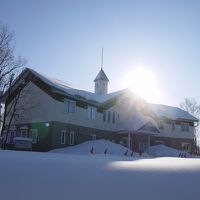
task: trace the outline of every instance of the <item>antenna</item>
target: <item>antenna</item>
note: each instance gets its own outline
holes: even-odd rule
[[[103,69],[103,47],[102,49],[101,62],[101,69]]]

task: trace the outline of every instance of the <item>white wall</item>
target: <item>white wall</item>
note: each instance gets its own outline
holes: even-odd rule
[[[76,106],[76,110],[75,113],[69,113],[65,112],[64,107],[64,102],[57,101],[55,100],[46,93],[44,92],[38,87],[34,84],[30,83],[26,86],[26,90],[30,90],[31,91],[28,96],[28,98],[26,95],[26,102],[29,102],[29,104],[33,105],[33,108],[28,110],[27,111],[23,113],[23,118],[22,120],[18,120],[17,123],[25,123],[38,122],[57,121],[65,123],[68,123],[77,125],[82,126],[99,129],[108,130],[112,131],[115,130],[115,124],[111,123],[103,122],[103,114],[98,112],[97,112],[95,120],[89,119],[88,118],[88,113],[87,109],[86,109]],[[112,111],[113,109],[114,108],[109,109]]]
[[[124,125],[129,120],[130,124],[133,116],[140,112],[140,109],[146,104],[141,104],[140,99],[134,98],[129,95],[125,94],[120,97],[115,105],[106,111],[107,115],[109,110],[111,113],[111,121],[109,124],[107,118],[106,114],[106,122],[103,121],[103,113],[96,112],[96,120],[88,119],[88,113],[87,109],[76,106],[76,110],[75,113],[69,113],[65,112],[64,106],[64,102],[57,101],[44,92],[34,84],[30,82],[25,88],[28,92],[25,99],[25,104],[29,107],[33,106],[31,109],[27,109],[23,114],[23,119],[19,119],[16,123],[25,123],[40,122],[57,121],[87,127],[98,129],[105,130],[115,131],[125,129],[130,129]],[[190,126],[189,128],[189,132],[182,132],[180,125],[175,125],[175,131],[172,130],[172,125],[168,124],[164,124],[164,130],[161,130],[161,133],[159,133],[159,136],[171,137],[184,138],[193,138],[194,134],[194,128]],[[115,112],[116,119],[114,125],[112,122],[112,113]],[[119,118],[117,117],[119,113]]]
[[[182,138],[186,138],[190,139],[194,138],[194,127],[190,126],[189,125],[189,130],[188,132],[182,131],[181,130],[181,125],[175,125],[175,130],[172,130],[172,124],[164,124],[164,129],[161,129],[159,134],[157,135],[167,137]]]
[[[99,80],[95,82],[95,93],[100,95],[103,94],[107,94],[108,90],[108,82],[103,80]]]

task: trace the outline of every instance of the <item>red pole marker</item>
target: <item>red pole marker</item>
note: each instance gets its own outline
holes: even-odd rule
[[[92,146],[90,153],[93,154],[94,154],[94,150]]]
[[[104,154],[107,154],[107,147],[104,152]]]
[[[125,150],[127,151],[123,154],[126,156],[127,156],[128,150]]]
[[[133,155],[133,150],[131,153],[131,158]]]

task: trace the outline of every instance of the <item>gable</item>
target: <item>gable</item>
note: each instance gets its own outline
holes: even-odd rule
[[[19,87],[22,80],[25,82],[25,86],[28,82],[32,82],[57,101],[63,101],[64,97],[76,101],[78,106],[85,108],[89,105],[96,107],[98,112],[102,112],[104,109],[108,109],[116,104],[118,99],[124,94],[130,95],[130,91],[126,89],[111,93],[103,95],[98,95],[94,93],[74,88],[71,85],[57,79],[48,77],[40,74],[32,69],[26,68],[18,77],[14,82],[12,88],[12,93],[9,100],[10,101],[15,97],[19,90],[18,86]],[[169,106],[160,105],[156,104],[144,103],[144,106],[140,110],[145,116],[149,116],[154,119],[157,118],[162,118],[176,120],[186,120],[194,122],[198,122],[198,119],[197,119],[188,113],[178,108]],[[134,103],[137,97],[130,100]],[[139,100],[141,104],[143,102]],[[5,97],[6,93],[4,96]]]
[[[152,124],[154,123],[151,122],[147,122],[146,124],[141,127],[138,131],[148,131],[158,133],[160,132],[156,126]]]

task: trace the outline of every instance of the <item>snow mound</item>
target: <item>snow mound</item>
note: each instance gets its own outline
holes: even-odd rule
[[[149,147],[149,148],[145,151],[149,154],[156,157],[179,157],[180,153],[184,153],[182,151],[169,147],[166,146],[161,144],[162,145],[157,145]],[[189,154],[187,154],[187,157],[189,157]]]
[[[119,155],[124,155],[127,150],[127,156],[130,156],[132,152],[132,151],[125,147],[119,144],[116,144],[109,141],[108,140],[100,139],[101,140],[88,141],[81,144],[70,147],[61,148],[49,151],[52,153],[56,153],[71,154],[91,154],[92,147],[93,149],[93,154],[104,154],[105,151],[107,151],[106,154]],[[138,155],[137,153],[133,153],[133,156]]]

